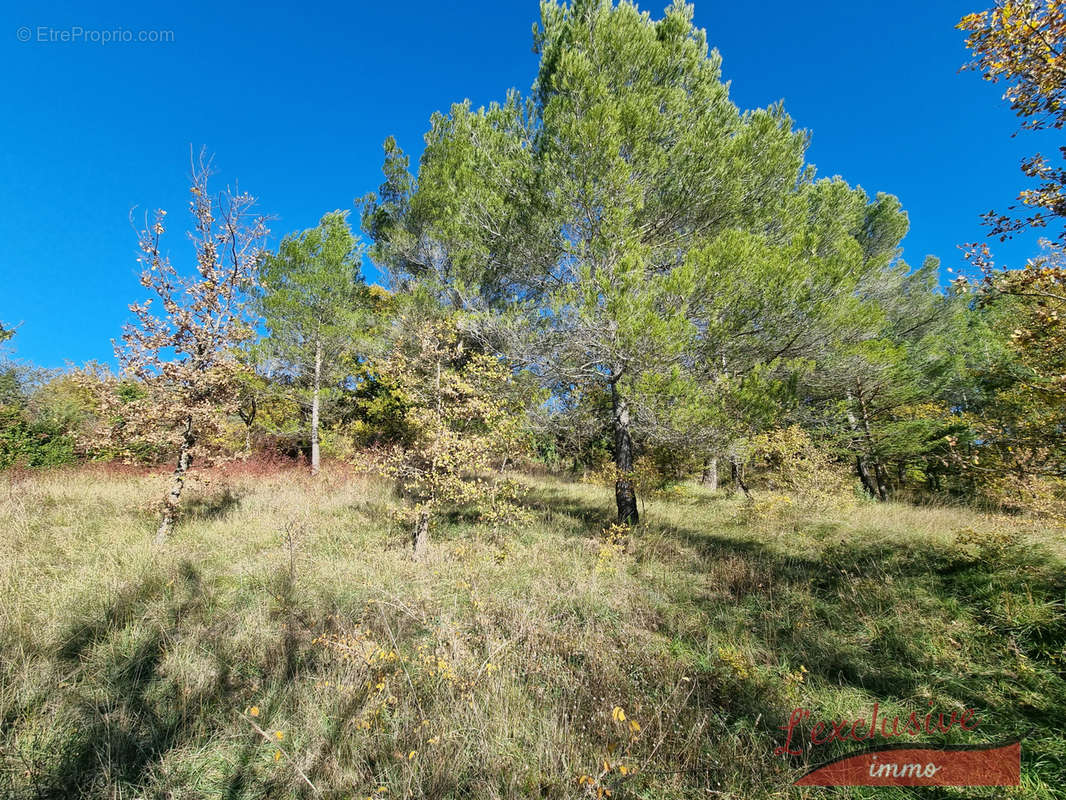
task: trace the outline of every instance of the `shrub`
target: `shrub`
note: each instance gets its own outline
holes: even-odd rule
[[[75,462],[74,446],[71,439],[58,423],[47,420],[30,420],[21,409],[13,406],[0,406],[0,470],[16,465],[31,467],[46,467]]]
[[[855,500],[852,481],[846,471],[833,462],[829,455],[817,447],[804,430],[796,425],[782,429],[775,429],[755,437],[750,442],[751,461],[758,472],[758,478],[770,491],[796,495],[807,506],[812,508],[848,506]],[[770,504],[776,511],[791,504],[782,501]]]

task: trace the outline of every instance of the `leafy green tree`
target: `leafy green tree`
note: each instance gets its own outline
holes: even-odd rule
[[[828,446],[844,458],[850,458],[866,492],[882,501],[906,483],[931,478],[947,454],[946,437],[962,434],[968,424],[958,415],[966,401],[964,388],[973,377],[975,333],[969,295],[939,291],[937,260],[929,257],[920,269],[914,271],[903,261],[864,279],[860,285],[861,315],[851,320],[802,381],[803,404],[800,415]]]
[[[260,310],[266,322],[268,337],[260,344],[273,373],[284,373],[307,388],[310,398],[311,472],[316,475],[320,468],[320,438],[321,402],[324,389],[340,379],[339,370],[342,354],[359,346],[368,323],[370,308],[366,285],[360,274],[362,247],[353,234],[347,220],[347,212],[335,211],[323,216],[318,226],[284,238],[277,251],[266,259],[260,271]]]
[[[730,101],[716,52],[708,50],[704,32],[692,27],[692,9],[677,1],[656,21],[629,2],[577,0],[571,4],[544,3],[534,37],[541,64],[530,98],[511,92],[503,103],[474,111],[467,102],[433,117],[416,182],[395,142],[386,142],[385,185],[364,207],[364,227],[375,240],[373,255],[402,281],[433,287],[442,300],[478,317],[482,340],[539,377],[562,408],[603,409],[611,439],[618,517],[625,524],[639,520],[633,481],[635,453],[641,446],[685,448],[707,461],[729,452],[738,486],[744,441],[774,426],[797,401],[798,377],[842,339],[865,312],[862,288],[893,268],[907,223],[896,199],[884,194],[872,199],[838,179],[817,181],[804,163],[807,135],[796,130],[780,105],[743,113]]]
[[[976,486],[988,486],[990,493],[1012,501],[1022,494],[1039,495],[1041,479],[1051,481],[1045,487],[1066,497],[1066,359],[1066,283],[1060,283],[1052,266],[1044,275],[1038,259],[1024,269],[1005,272],[999,282],[984,281],[979,288],[977,309],[985,320],[990,352],[976,376],[975,387],[979,401],[971,411],[971,424],[979,446],[957,447],[960,464]],[[1061,250],[1044,257],[1062,259]]]
[[[850,338],[866,335],[870,313],[867,288],[889,280],[907,222],[896,198],[881,193],[872,202],[866,194],[838,179],[802,183],[783,199],[789,211],[772,235],[729,228],[689,254],[702,274],[700,293],[690,299],[699,333],[687,371],[696,378],[695,387],[683,403],[675,403],[675,439],[703,449],[708,460],[724,451],[729,454],[734,487],[746,491],[742,477],[748,439],[780,425],[800,400],[800,380],[828,352]]]
[[[0,470],[16,465],[31,467],[47,467],[74,462],[75,454],[72,439],[57,421],[45,419],[32,419],[26,411],[11,405],[0,405]]]
[[[375,252],[399,277],[438,286],[442,297],[467,310],[507,307],[501,319],[483,329],[486,339],[537,374],[558,395],[600,388],[610,393],[618,518],[631,524],[639,518],[632,484],[635,414],[646,388],[661,394],[681,391],[691,341],[699,334],[690,298],[697,296],[707,272],[688,254],[722,230],[772,231],[783,210],[782,199],[800,180],[805,141],[779,107],[742,114],[729,100],[717,53],[709,54],[703,32],[691,27],[691,10],[677,2],[656,22],[629,3],[579,2],[570,7],[544,3],[534,42],[542,60],[532,99],[524,100],[512,91],[505,103],[474,112],[465,103],[433,118],[416,186],[404,172],[404,156],[387,146],[386,184],[380,197],[366,205],[364,224],[375,238]]]

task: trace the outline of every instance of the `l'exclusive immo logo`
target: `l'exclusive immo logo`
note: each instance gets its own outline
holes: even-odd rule
[[[865,748],[833,759],[814,768],[794,783],[801,786],[1014,786],[1020,783],[1020,740],[997,745],[920,745],[916,743],[898,743],[899,738],[946,734],[956,727],[967,732],[975,730],[980,722],[974,709],[946,713],[928,712],[923,715],[915,711],[904,718],[882,714],[879,703],[874,704],[869,718],[811,721],[812,713],[804,708],[793,709],[787,724],[780,726],[786,733],[785,743],[774,750],[776,755],[802,755],[804,734],[808,737],[811,746],[823,746],[834,742],[867,744]]]

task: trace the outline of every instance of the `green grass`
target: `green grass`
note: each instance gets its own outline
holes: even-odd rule
[[[299,472],[221,477],[188,491],[188,515],[162,550],[150,546],[162,478],[62,470],[0,477],[0,798],[282,798],[314,795],[298,770],[329,798],[578,798],[607,787],[615,798],[908,797],[1054,798],[1066,782],[1066,554],[1062,532],[1030,520],[995,518],[966,510],[859,503],[821,511],[782,501],[757,514],[740,502],[691,488],[647,504],[646,521],[623,549],[606,546],[600,536],[612,513],[607,490],[550,478],[528,478],[531,518],[516,530],[493,532],[457,514],[435,527],[429,558],[411,561],[389,488],[369,479],[330,471],[313,483]],[[1023,742],[1023,785],[1017,789],[797,789],[789,786],[808,766],[844,751],[826,746],[790,760],[773,754],[791,709],[805,706],[819,719],[863,716],[876,699],[888,714],[976,708],[980,724],[972,734],[949,734],[951,742],[996,742],[1031,731]],[[591,789],[578,783],[583,774],[600,780]]]

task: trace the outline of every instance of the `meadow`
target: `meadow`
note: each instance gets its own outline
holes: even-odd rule
[[[549,475],[525,476],[527,519],[518,529],[491,529],[456,512],[436,527],[426,559],[412,559],[390,484],[331,465],[314,481],[297,469],[263,470],[238,466],[208,474],[191,488],[187,513],[167,545],[151,546],[161,475],[87,468],[5,474],[0,480],[0,643],[0,796],[7,798],[576,798],[813,797],[830,790],[838,797],[1059,797],[1066,778],[1066,683],[1063,676],[1065,555],[1062,533],[1025,518],[996,517],[964,509],[862,501],[820,510],[783,495],[753,504],[687,484],[647,503],[644,524],[624,538],[613,532],[610,490]],[[876,700],[885,716],[975,708],[977,726],[941,737],[952,742],[996,742],[1024,734],[1022,785],[1016,789],[799,789],[789,785],[809,767],[840,751],[841,744],[805,748],[803,756],[776,755],[792,708],[808,708],[820,719],[862,717]]]

